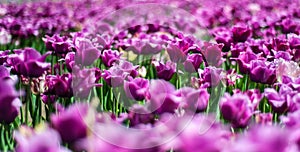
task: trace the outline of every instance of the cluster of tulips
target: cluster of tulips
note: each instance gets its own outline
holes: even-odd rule
[[[237,0],[188,1],[168,0],[138,1],[82,0],[80,1],[46,1],[0,4],[0,151],[35,152],[85,151],[92,152],[127,151],[162,152],[300,152],[300,2],[296,0],[281,1]]]

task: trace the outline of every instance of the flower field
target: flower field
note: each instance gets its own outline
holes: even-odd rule
[[[300,1],[296,0],[275,1],[271,0],[262,1],[258,0],[152,0],[148,1],[138,0],[69,0],[65,1],[56,0],[4,2],[0,3],[0,151],[33,152],[170,152],[300,152]]]

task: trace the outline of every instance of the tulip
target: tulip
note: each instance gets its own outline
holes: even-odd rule
[[[176,44],[169,44],[167,48],[167,51],[171,61],[175,63],[182,62],[184,62],[186,59],[186,55],[180,47],[175,45]]]
[[[104,50],[101,56],[102,62],[106,67],[111,67],[113,64],[114,63],[119,60],[120,60],[120,58],[121,54],[117,51],[111,50]]]
[[[249,122],[249,121],[252,116],[254,112],[253,105],[251,105],[251,102],[248,96],[241,94],[235,94],[232,96],[226,93],[221,99],[220,102],[220,108],[222,115],[225,120],[230,121],[235,128],[243,128],[247,126]]]
[[[203,57],[205,62],[210,66],[214,66],[219,67],[224,61],[224,59],[222,59],[222,49],[223,45],[219,45],[215,44],[205,43],[204,45],[204,49],[202,51]]]
[[[150,81],[149,92],[149,110],[159,114],[166,112],[170,113],[174,113],[175,111],[179,106],[181,99],[176,93],[175,95],[175,87],[167,81],[163,80],[152,80]]]
[[[72,83],[72,75],[68,73],[69,74],[64,74],[61,76],[48,75],[46,78],[46,82],[45,84],[47,89],[46,90],[44,94],[55,95],[56,95],[59,97],[71,97],[73,96]]]
[[[184,65],[184,69],[189,72],[191,73],[199,71],[198,70],[198,69],[203,61],[202,55],[200,54],[190,54],[187,56],[187,60],[183,63]]]
[[[251,64],[250,73],[250,79],[255,82],[266,84],[273,84],[276,80],[275,65],[269,62],[265,62],[261,60],[253,60],[249,63]]]
[[[175,94],[177,94],[184,99],[182,99],[182,102],[184,102],[182,106],[185,109],[192,112],[202,112],[207,108],[209,100],[210,95],[209,94],[206,89],[196,89],[198,90],[189,87],[185,87],[183,88],[179,88],[181,89],[177,90]]]
[[[133,99],[139,101],[144,100],[146,95],[146,92],[149,86],[149,81],[146,79],[140,78],[136,78],[130,81],[125,81],[124,85],[124,89],[127,97],[131,99]]]
[[[89,114],[89,108],[87,104],[74,104],[64,111],[61,112],[57,115],[53,114],[52,116],[51,114],[51,124],[54,129],[57,130],[61,137],[63,141],[71,144],[87,136],[88,130],[88,125],[86,121],[90,117]]]
[[[76,51],[75,60],[75,64],[77,65],[88,66],[92,64],[100,57],[101,53],[92,43],[92,42],[86,39],[80,40],[78,46],[75,47],[77,52]]]
[[[66,54],[72,50],[72,45],[70,40],[65,36],[61,37],[57,34],[56,34],[51,37],[47,35],[46,34],[46,38],[43,38],[43,40],[45,43],[47,50],[52,51],[56,54]]]
[[[17,116],[18,116],[21,105],[21,102],[19,98],[17,97],[21,94],[15,90],[13,81],[9,79],[6,79],[0,78],[0,119],[0,123],[8,124],[14,121]]]
[[[232,29],[233,40],[236,42],[245,42],[250,36],[251,38],[252,31],[248,26],[244,25],[235,25]]]
[[[69,72],[72,72],[72,69],[75,64],[75,52],[70,52],[66,54],[65,61],[66,67]]]
[[[88,97],[92,88],[95,87],[100,87],[103,85],[97,82],[99,80],[101,76],[101,72],[100,69],[96,68],[86,69],[81,69],[77,66],[74,66],[73,70],[72,79],[73,77],[72,82],[73,92],[75,97],[84,98]]]
[[[50,53],[51,52],[47,52],[45,55],[41,56],[41,54],[36,50],[32,48],[26,48],[23,50],[14,50],[15,54],[10,55],[9,60],[9,64],[14,68],[11,70],[17,74],[22,75],[26,77],[39,77],[43,75],[45,71],[49,69],[50,65],[50,63],[46,63],[44,62],[46,58]]]
[[[173,76],[176,70],[176,64],[172,62],[168,61],[168,62],[165,63],[167,64],[164,64],[160,62],[153,62],[154,65],[156,69],[157,73],[157,77],[161,79],[163,79],[167,81],[169,81]]]

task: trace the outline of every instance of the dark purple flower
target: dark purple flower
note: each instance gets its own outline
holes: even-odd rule
[[[72,75],[68,73],[69,74],[63,74],[62,76],[54,75],[50,75],[46,76],[46,83],[45,81],[46,89],[45,94],[50,95],[56,95],[59,97],[71,97],[73,96],[72,83]]]
[[[125,81],[124,84],[124,89],[127,97],[131,99],[133,99],[139,101],[144,100],[149,86],[149,81],[147,79],[141,78],[136,78],[130,81]]]
[[[276,82],[276,69],[274,64],[270,62],[266,61],[258,60],[253,60],[249,63],[251,64],[250,73],[250,79],[255,82],[266,84],[274,84],[272,83]]]
[[[47,50],[55,52],[55,54],[66,54],[72,50],[72,44],[71,40],[70,40],[65,36],[62,37],[57,34],[56,34],[51,37],[47,35],[46,34],[46,38],[43,38],[43,40],[45,43]]]
[[[120,60],[120,58],[121,54],[117,51],[111,50],[104,50],[101,56],[102,62],[106,67],[111,67],[113,64],[114,63],[119,60]]]
[[[298,23],[295,23],[292,19],[288,18],[287,18],[283,20],[282,20],[281,24],[281,28],[282,32],[286,34],[291,33],[292,33],[296,32],[297,24]]]
[[[199,71],[198,70],[198,69],[203,61],[202,55],[200,54],[190,54],[187,56],[187,60],[183,63],[184,65],[184,69],[189,72],[191,73]]]
[[[74,47],[76,48],[75,61],[76,65],[88,66],[92,64],[99,58],[101,54],[100,50],[97,49],[92,43],[92,42],[86,39],[82,39],[81,41],[80,39],[78,46]]]
[[[50,104],[55,103],[56,100],[56,96],[54,95],[45,95],[45,94],[41,96],[41,98],[42,102],[46,104]]]
[[[247,95],[241,94],[235,94],[231,96],[230,95],[226,93],[221,99],[220,102],[220,108],[222,115],[224,119],[231,122],[233,126],[234,127],[239,128],[243,128],[247,126],[249,122],[250,119],[254,113],[254,107],[251,103],[251,101]]]
[[[20,93],[15,90],[14,83],[11,79],[6,79],[0,78],[0,119],[0,123],[3,123],[8,124],[14,121],[17,116],[18,116],[21,105],[21,100],[17,97],[20,96]]]
[[[13,72],[18,73],[16,74],[22,75],[26,77],[38,77],[42,76],[47,69],[49,69],[50,65],[50,63],[45,63],[46,56],[47,57],[50,53],[51,52],[47,52],[45,55],[41,56],[41,54],[36,50],[32,48],[26,48],[23,50],[14,50],[15,54],[11,54],[9,58],[9,64],[13,66]]]
[[[66,110],[56,115],[54,113],[51,117],[51,124],[54,129],[58,131],[63,141],[71,144],[78,140],[87,136],[88,130],[88,125],[86,121],[88,117],[92,117],[94,116],[89,116],[89,108],[87,104],[74,104],[71,106]]]
[[[251,38],[252,30],[246,25],[238,24],[240,25],[235,25],[232,29],[233,40],[236,42],[245,42],[250,36]]]
[[[216,29],[213,34],[217,43],[223,43],[224,45],[223,50],[226,51],[226,52],[230,50],[231,44],[233,42],[232,35],[231,31],[225,28],[221,28],[223,27]]]
[[[7,59],[9,56],[9,54],[10,50],[5,50],[7,51],[0,51],[0,65],[4,65],[2,64],[6,63]]]
[[[176,70],[176,64],[170,61],[167,61],[166,64],[164,64],[160,62],[153,62],[154,65],[156,69],[157,73],[157,77],[161,79],[163,79],[167,81],[169,81],[173,76]]]

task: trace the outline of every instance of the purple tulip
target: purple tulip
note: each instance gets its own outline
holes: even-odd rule
[[[136,77],[138,74],[137,70],[138,66],[134,66],[132,63],[125,61],[120,61],[120,62],[111,67],[109,70],[104,70],[104,72],[102,75],[102,76],[107,84],[113,87],[118,87],[122,85],[125,79],[130,79]]]
[[[8,70],[5,66],[1,65],[0,66],[0,79],[6,78],[10,77],[10,70]]]
[[[61,37],[57,34],[56,34],[51,37],[47,35],[46,34],[46,38],[43,38],[43,40],[45,43],[47,50],[55,52],[55,54],[66,54],[72,50],[72,44],[71,40],[70,40],[65,36]]]
[[[167,48],[167,51],[171,61],[175,63],[182,62],[184,62],[186,59],[186,53],[184,52],[183,51],[180,47],[174,44],[169,44]]]
[[[146,40],[140,39],[142,40],[134,40],[130,46],[127,46],[129,47],[125,50],[130,50],[137,54],[146,55],[153,55],[158,53],[161,52],[162,48],[160,44],[156,44],[149,41],[150,40]]]
[[[51,124],[54,129],[58,131],[63,141],[71,144],[80,139],[86,137],[88,132],[88,128],[86,120],[90,117],[89,114],[89,108],[87,104],[74,104],[71,106],[66,110],[56,115],[54,113],[51,117]]]
[[[266,88],[264,93],[266,98],[267,98],[274,112],[283,113],[286,111],[287,111],[291,104],[289,100],[290,100],[291,96],[293,96],[293,90],[287,86],[284,85],[280,87],[280,89],[279,93],[274,89],[270,88]]]
[[[224,119],[230,121],[235,128],[243,128],[247,126],[249,122],[249,121],[252,116],[254,112],[254,107],[251,103],[251,101],[247,95],[241,94],[235,94],[232,96],[226,93],[222,98],[220,101],[220,109]]]
[[[16,152],[39,152],[43,151],[52,152],[66,152],[70,151],[68,150],[61,145],[60,146],[61,140],[59,134],[54,130],[49,128],[45,128],[41,131],[34,131],[30,129],[32,128],[26,128],[21,126],[20,130],[15,132],[14,136],[16,140],[17,143]]]
[[[157,73],[157,77],[161,79],[163,79],[167,81],[169,81],[173,76],[176,70],[176,64],[170,61],[167,61],[166,64],[164,64],[160,62],[153,62],[154,65],[156,69]]]
[[[84,98],[88,97],[92,88],[95,87],[100,87],[103,85],[99,83],[98,82],[101,76],[101,72],[100,69],[96,68],[86,69],[81,69],[77,66],[74,66],[73,71],[72,78],[72,82],[73,92],[75,97]]]
[[[104,50],[101,56],[102,62],[106,67],[111,67],[113,64],[114,63],[119,60],[120,60],[120,58],[121,54],[117,51],[111,50]]]
[[[144,100],[146,96],[146,93],[148,89],[149,85],[149,81],[146,79],[140,78],[136,78],[130,81],[125,81],[124,85],[124,89],[127,97],[131,99],[133,99],[139,101]]]
[[[187,60],[183,63],[184,65],[184,69],[189,72],[191,73],[196,72],[197,72],[198,69],[203,61],[202,55],[200,54],[190,54],[187,56]]]
[[[49,69],[50,65],[50,63],[46,63],[44,62],[46,58],[50,53],[51,52],[47,52],[45,55],[41,56],[41,54],[39,52],[32,48],[26,48],[23,50],[14,50],[15,54],[10,55],[9,60],[9,64],[13,66],[13,72],[18,73],[16,74],[22,75],[26,77],[38,77],[42,76],[47,69]]]
[[[149,92],[149,110],[153,111],[156,113],[160,114],[166,112],[170,113],[174,113],[177,108],[178,108],[181,101],[181,97],[175,93],[175,88],[172,84],[167,81],[163,80],[152,80],[150,81]]]
[[[0,89],[0,123],[3,123],[8,124],[14,121],[17,116],[18,116],[21,105],[21,100],[17,97],[20,96],[20,93],[15,90],[14,84],[12,80],[0,78],[0,84],[1,82]]]
[[[220,45],[215,44],[205,43],[202,52],[204,60],[209,66],[214,66],[219,67],[224,61],[224,59],[222,59],[222,49],[223,45],[218,44]]]
[[[100,50],[99,50],[95,47],[94,46],[91,41],[90,41],[86,39],[82,39],[84,40],[80,40],[78,46],[75,47],[77,52],[76,51],[75,59],[75,63],[78,65],[87,66],[91,65],[99,58],[101,54]]]
[[[69,72],[72,72],[72,69],[75,64],[75,52],[70,52],[66,54],[65,61],[66,67]]]
[[[252,31],[248,26],[240,24],[241,25],[235,25],[232,29],[233,40],[236,42],[245,42],[250,36],[251,38]]]
[[[8,59],[10,50],[5,50],[7,51],[0,51],[0,65],[2,65],[7,62],[7,57]]]
[[[200,76],[200,78],[202,82],[200,83],[205,84],[206,84],[210,87],[214,87],[219,85],[223,78],[225,78],[225,75],[222,74],[222,70],[221,68],[211,67],[207,67],[203,70],[199,70],[198,72]]]
[[[286,34],[291,33],[295,33],[296,31],[297,26],[298,26],[296,22],[295,23],[292,19],[288,18],[285,18],[287,19],[282,20],[281,24],[281,28],[282,32]]]
[[[296,34],[292,34],[294,33],[286,35],[288,36],[288,40],[290,48],[293,49],[300,49],[300,36],[299,36]]]
[[[257,57],[253,52],[247,51],[245,52],[243,52],[238,56],[237,61],[239,65],[239,69],[242,74],[246,74],[250,73],[251,63],[249,63],[253,60],[256,60],[257,58]]]
[[[146,107],[143,106],[138,104],[133,104],[135,105],[131,106],[128,114],[128,118],[130,121],[130,126],[135,126],[141,124],[146,124],[150,123],[150,124],[154,123],[155,119],[155,115],[149,111]]]
[[[178,96],[182,97],[182,101],[184,102],[182,106],[182,107],[188,111],[195,112],[202,112],[207,108],[209,100],[210,95],[209,94],[206,89],[196,89],[188,87],[183,87],[185,88],[179,88],[181,89],[177,90],[175,94],[180,95]]]
[[[222,28],[217,28],[214,32],[213,34],[217,43],[223,43],[224,45],[223,50],[227,52],[228,51],[230,50],[231,43],[233,42],[232,35],[231,31],[221,27]]]
[[[250,73],[250,79],[255,82],[266,84],[273,84],[276,80],[275,65],[273,63],[265,61],[259,60],[253,60],[249,63],[251,64]]]
[[[73,91],[71,87],[72,87],[72,75],[68,73],[69,74],[64,74],[61,76],[48,75],[46,78],[46,84],[45,84],[47,89],[44,94],[51,95],[56,95],[59,97],[72,97],[73,95]]]

